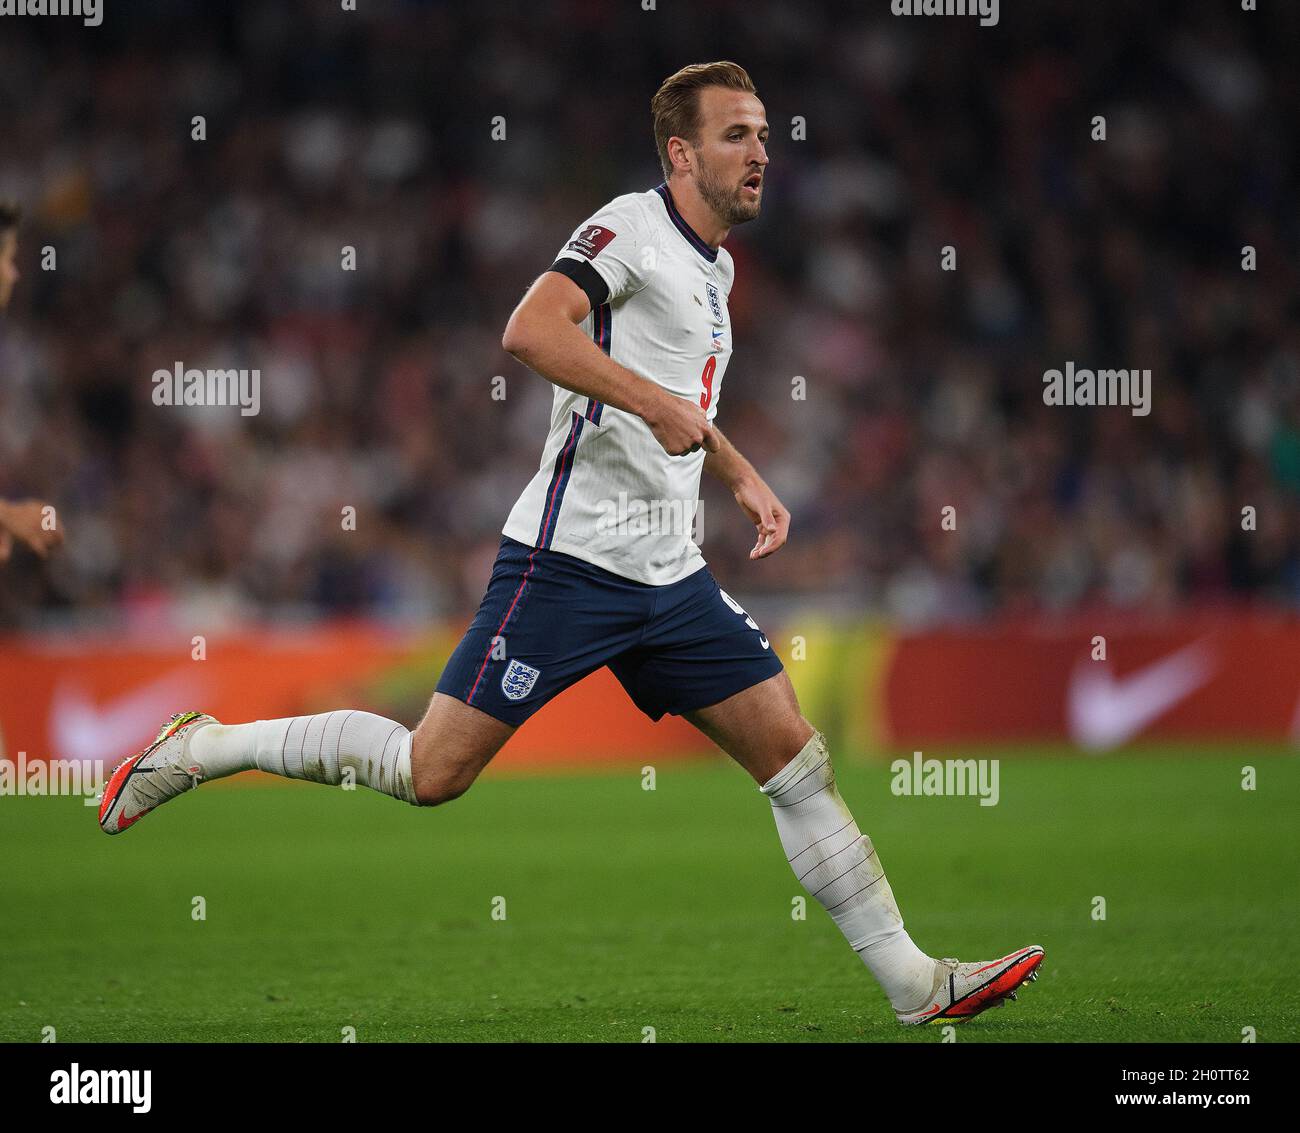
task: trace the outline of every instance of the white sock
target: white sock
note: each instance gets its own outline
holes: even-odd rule
[[[339,786],[347,769],[352,769],[354,782],[418,806],[412,783],[410,730],[395,721],[365,711],[341,710],[326,713],[232,725],[210,724],[197,729],[190,742],[190,754],[201,769],[203,779],[216,779],[254,768],[285,777]]]
[[[886,993],[895,1011],[910,1011],[925,1005],[934,988],[935,961],[919,949],[904,930],[902,918],[870,838],[862,834],[837,789],[825,737],[817,730],[799,754],[760,789],[771,801],[779,836],[796,877],[825,908]]]

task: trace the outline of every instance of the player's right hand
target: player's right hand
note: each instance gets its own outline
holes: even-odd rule
[[[678,456],[695,452],[702,448],[709,452],[718,451],[718,441],[703,409],[693,402],[663,391],[650,413],[646,414],[643,418],[660,444],[669,455]]]

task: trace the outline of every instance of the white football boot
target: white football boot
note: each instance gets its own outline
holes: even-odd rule
[[[906,1025],[918,1025],[938,1021],[964,1021],[993,1006],[1003,1006],[1007,999],[1016,1000],[1015,989],[1027,981],[1036,981],[1038,969],[1044,958],[1044,949],[1033,944],[993,961],[964,963],[949,957],[936,962],[936,980],[929,1002],[918,1010],[896,1013],[897,1022]]]
[[[161,804],[197,786],[201,780],[200,768],[188,759],[189,740],[198,728],[217,721],[209,715],[192,711],[174,715],[151,744],[140,753],[123,761],[113,772],[100,798],[99,822],[105,833],[116,834],[123,832]]]

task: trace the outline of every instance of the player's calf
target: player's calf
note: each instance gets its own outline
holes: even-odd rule
[[[361,785],[416,805],[411,766],[412,733],[403,725],[373,713],[355,710],[340,711],[225,726],[204,713],[190,712],[175,715],[146,750],[120,763],[106,786],[99,813],[101,827],[110,834],[120,833],[157,807],[208,780],[254,770],[331,785]]]
[[[851,946],[883,988],[896,1011],[911,1010],[931,993],[935,977],[935,961],[919,949],[905,930],[902,916],[871,839],[862,833],[838,791],[825,736],[816,731],[801,751],[759,789],[769,798],[783,848],[795,876],[831,916]]]
[[[120,764],[107,784],[100,810],[100,823],[107,833],[120,833],[158,806],[206,781],[253,770],[335,786],[361,785],[414,805],[436,805],[462,795],[515,729],[446,695],[437,694],[415,734],[400,723],[367,711],[345,710],[225,726],[204,714],[192,712],[175,715],[148,748]]]

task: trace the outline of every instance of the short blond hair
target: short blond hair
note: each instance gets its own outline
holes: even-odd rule
[[[698,92],[707,87],[715,86],[755,93],[754,84],[743,67],[731,61],[714,62],[688,65],[666,79],[651,100],[654,134],[660,161],[665,180],[671,175],[672,167],[668,152],[668,140],[675,136],[684,138],[694,145],[699,145],[701,127]]]

